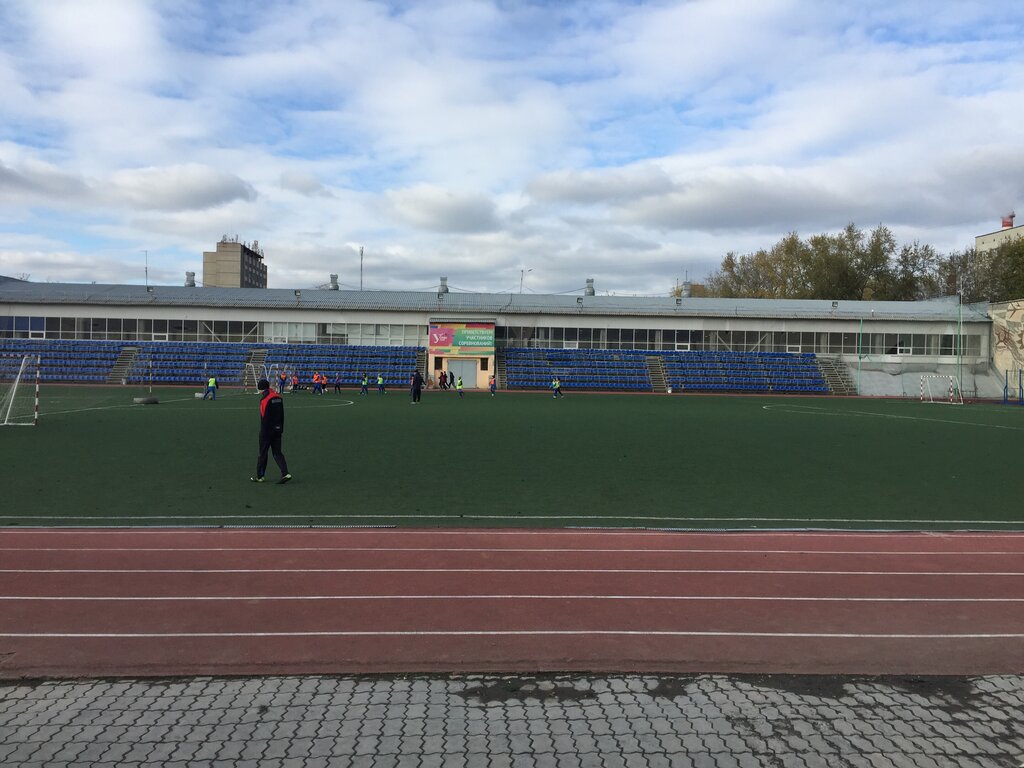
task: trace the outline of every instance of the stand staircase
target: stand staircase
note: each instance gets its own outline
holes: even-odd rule
[[[428,377],[427,366],[427,354],[425,350],[421,349],[416,352],[416,369],[420,372],[423,377],[424,381],[426,381]]]
[[[264,370],[265,361],[267,357],[269,350],[265,349],[252,349],[249,354],[248,358],[242,372],[242,382],[243,390],[255,389],[259,378]]]
[[[127,378],[141,350],[139,347],[131,346],[124,346],[121,350],[108,375],[106,383],[111,384],[118,384],[125,385],[127,382]]]
[[[499,389],[505,389],[507,380],[506,373],[506,357],[504,348],[499,348],[495,350],[495,367],[496,387]]]
[[[662,357],[655,355],[645,357],[646,364],[649,374],[652,386],[652,391],[658,393],[667,393],[667,382],[666,373]]]
[[[824,379],[832,394],[846,396],[857,394],[856,387],[849,375],[849,371],[845,363],[840,358],[818,356],[815,361]]]

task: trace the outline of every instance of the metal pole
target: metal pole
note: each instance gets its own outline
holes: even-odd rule
[[[963,292],[963,285],[961,281],[958,297],[959,301],[958,306],[958,334],[957,338],[958,360],[958,366],[957,385],[960,390],[962,398],[962,369],[963,343],[962,322],[963,324],[962,312],[963,300],[962,296]]]
[[[26,372],[30,357],[26,356],[22,358],[13,382],[10,401],[6,403],[6,409],[2,415],[2,419],[0,419],[0,423],[5,424],[9,424],[14,402],[14,392],[13,388],[20,384]]]
[[[858,370],[857,385],[858,395],[862,395],[861,382],[861,362],[863,355],[863,317],[860,320],[860,325],[858,341]]]
[[[533,271],[532,267],[531,269],[521,269],[521,276],[519,293],[522,294],[523,290],[523,286],[524,278],[525,274]]]
[[[41,370],[41,355],[37,355],[36,360],[35,394],[33,422],[34,426],[38,425],[39,415],[40,388]]]
[[[364,250],[362,245],[359,250],[360,262],[360,291],[364,290],[363,289],[363,256]]]

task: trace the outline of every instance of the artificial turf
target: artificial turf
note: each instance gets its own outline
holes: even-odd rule
[[[257,397],[223,389],[216,403],[196,400],[191,389],[156,389],[160,405],[132,405],[135,389],[50,386],[43,389],[41,421],[36,428],[0,428],[0,463],[4,477],[0,525],[336,525],[722,528],[1017,529],[1024,527],[1016,469],[1024,442],[1024,408],[990,405],[957,406],[857,399],[575,394],[556,400],[546,394],[501,392],[494,399],[483,393],[426,392],[420,405],[411,405],[407,393],[286,394],[285,452],[295,481],[276,486],[277,470],[271,459],[267,484],[253,484],[258,427]]]

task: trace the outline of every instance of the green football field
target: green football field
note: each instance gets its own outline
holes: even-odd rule
[[[251,484],[257,449],[257,396],[222,389],[217,402],[198,401],[190,388],[156,389],[159,405],[133,405],[138,388],[44,387],[39,427],[0,428],[0,460],[4,481],[0,525],[335,525],[721,528],[1024,529],[1018,468],[1024,448],[1024,408],[993,405],[949,406],[913,402],[806,398],[569,394],[561,400],[534,393],[469,393],[460,401],[454,393],[429,391],[415,407],[404,390],[361,397],[355,391],[317,396],[304,392],[286,395],[285,450],[295,481],[282,487],[272,459],[264,485]]]

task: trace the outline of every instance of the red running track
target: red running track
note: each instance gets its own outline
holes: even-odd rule
[[[314,530],[18,529],[0,532],[0,678],[40,677],[482,671],[630,671],[968,675],[1024,672],[1024,534],[692,533],[591,530]]]

